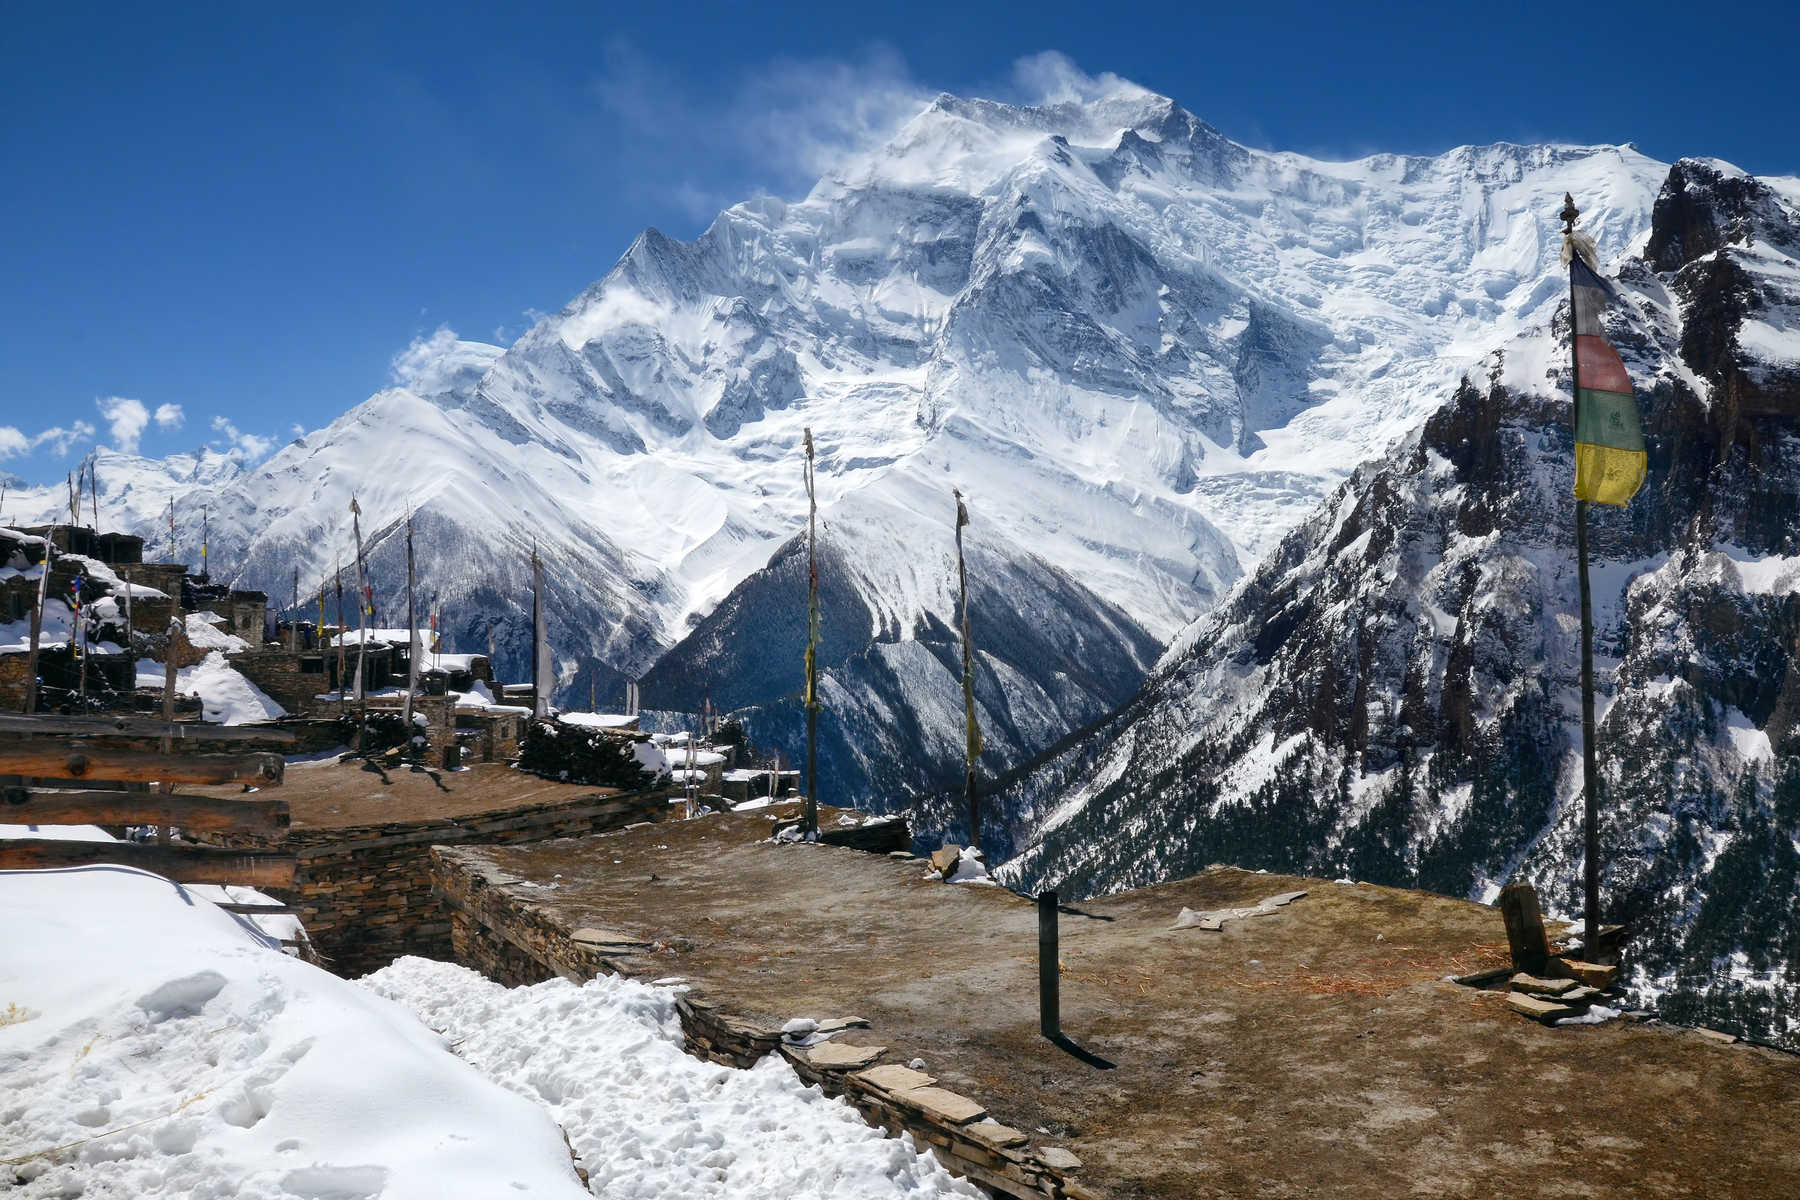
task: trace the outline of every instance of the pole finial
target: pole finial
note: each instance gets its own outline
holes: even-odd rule
[[[1572,198],[1572,194],[1566,192],[1564,207],[1559,215],[1565,225],[1564,234],[1570,234],[1574,233],[1574,224],[1580,214]]]

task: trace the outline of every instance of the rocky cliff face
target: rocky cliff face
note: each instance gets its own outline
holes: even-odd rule
[[[1564,914],[1580,912],[1580,697],[1565,304],[1546,328],[1513,339],[1474,370],[1417,433],[1356,473],[1218,608],[1179,636],[1142,691],[1122,711],[1012,781],[1001,802],[1030,845],[1004,872],[1013,883],[1094,893],[1180,875],[1212,861],[1413,886],[1487,899],[1507,880],[1528,879]],[[1640,925],[1634,984],[1673,1015],[1792,1040],[1800,1028],[1800,556],[1800,186],[1758,181],[1717,163],[1684,160],[1668,173],[1644,255],[1622,261],[1608,330],[1635,378],[1650,448],[1649,482],[1629,508],[1592,510],[1605,916]]]

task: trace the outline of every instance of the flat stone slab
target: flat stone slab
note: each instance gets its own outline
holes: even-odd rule
[[[978,1103],[957,1093],[933,1086],[924,1086],[907,1090],[896,1094],[897,1099],[910,1106],[918,1108],[943,1121],[955,1124],[963,1124],[980,1119],[986,1115],[986,1109]]]
[[[1555,959],[1552,963],[1554,968],[1588,986],[1601,990],[1611,987],[1616,982],[1619,972],[1618,966],[1596,964],[1567,959]]]
[[[1547,1022],[1566,1017],[1579,1015],[1579,1010],[1572,1006],[1526,994],[1514,992],[1507,997],[1508,1006],[1514,1011],[1536,1020]]]
[[[1072,1152],[1062,1147],[1046,1147],[1036,1152],[1036,1157],[1047,1166],[1055,1170],[1064,1171],[1079,1170],[1082,1165],[1082,1160]]]
[[[570,936],[572,941],[591,946],[614,946],[634,948],[642,948],[648,946],[649,942],[613,929],[588,927],[575,930]]]
[[[1732,1044],[1738,1041],[1735,1036],[1725,1032],[1704,1028],[1699,1028],[1694,1031],[1705,1039],[1723,1044]]]
[[[806,1052],[811,1065],[825,1069],[842,1070],[853,1070],[866,1067],[884,1053],[886,1048],[879,1046],[859,1046],[827,1041],[808,1048]]]
[[[1183,907],[1171,927],[1176,929],[1195,928],[1211,931],[1221,931],[1224,921],[1272,914],[1280,908],[1306,896],[1306,892],[1302,890],[1278,894],[1262,900],[1253,906],[1223,909],[1200,912]]]
[[[987,1118],[968,1125],[965,1131],[985,1144],[998,1148],[1015,1148],[1024,1145],[1030,1140],[1025,1133],[996,1121],[991,1118]]]
[[[1518,973],[1511,978],[1511,987],[1513,991],[1548,996],[1560,996],[1579,986],[1574,979],[1548,979],[1534,976],[1524,973]]]
[[[897,1064],[890,1064],[872,1068],[861,1072],[856,1077],[890,1092],[898,1093],[933,1085],[937,1082],[936,1078],[925,1073]]]

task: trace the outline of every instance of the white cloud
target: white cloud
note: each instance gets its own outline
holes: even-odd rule
[[[137,454],[141,436],[151,419],[150,412],[142,402],[136,399],[115,396],[99,398],[95,402],[102,419],[107,423],[109,434],[117,450],[125,454]]]
[[[438,364],[456,349],[459,341],[457,334],[446,325],[440,325],[429,337],[415,337],[408,347],[393,358],[390,367],[392,381],[403,387],[411,387],[428,374],[434,372]]]
[[[702,223],[731,205],[763,192],[792,197],[808,192],[819,177],[880,146],[928,106],[940,91],[916,78],[902,54],[880,45],[852,58],[775,59],[725,79],[691,80],[622,39],[603,49],[601,70],[589,88],[611,126],[629,140],[630,174],[652,190],[660,202]],[[1087,74],[1064,54],[1048,51],[1016,59],[1005,76],[960,87],[961,94],[1032,106],[1090,101],[1120,92],[1145,94],[1141,88],[1111,73]]]
[[[182,428],[185,418],[183,407],[179,404],[163,403],[157,407],[153,415],[158,429],[171,430]]]
[[[66,427],[59,426],[46,429],[31,437],[29,447],[32,452],[46,447],[56,456],[65,456],[74,444],[93,438],[96,432],[94,424],[81,420],[76,420]]]
[[[641,177],[653,179],[661,199],[700,221],[759,191],[790,195],[805,193],[822,173],[856,153],[877,146],[929,103],[934,93],[913,79],[901,54],[880,46],[855,59],[779,59],[728,80],[689,81],[627,42],[616,40],[604,50],[602,70],[589,87],[612,126],[635,142],[629,152]],[[705,182],[695,179],[695,162],[707,164]]]
[[[275,444],[273,439],[241,431],[229,420],[222,416],[215,416],[211,423],[212,429],[223,436],[214,442],[215,447],[223,442],[226,449],[235,449],[250,461],[258,460],[268,454]]]
[[[1042,106],[1070,103],[1087,103],[1122,91],[1146,94],[1144,89],[1110,72],[1090,75],[1083,71],[1065,54],[1055,51],[1045,51],[1016,60],[1012,67],[1013,100],[1019,103]]]
[[[31,449],[31,439],[14,426],[0,426],[0,460],[22,455]]]

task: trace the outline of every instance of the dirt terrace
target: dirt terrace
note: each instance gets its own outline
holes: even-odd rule
[[[662,946],[621,962],[638,977],[684,976],[725,1012],[773,1028],[789,1017],[866,1017],[873,1025],[837,1040],[890,1047],[886,1062],[922,1059],[943,1086],[979,1100],[996,1119],[1079,1155],[1084,1186],[1113,1197],[1478,1197],[1546,1192],[1569,1198],[1800,1196],[1800,1059],[1650,1022],[1547,1029],[1505,1011],[1503,993],[1460,988],[1442,977],[1504,962],[1504,930],[1494,909],[1429,894],[1216,869],[1191,879],[1071,906],[1062,916],[1063,1030],[1113,1068],[1083,1062],[1038,1035],[1035,904],[998,888],[925,881],[926,864],[822,846],[769,844],[769,813],[673,822],[580,839],[438,851],[564,931],[600,925]],[[1221,932],[1169,928],[1180,910],[1234,907],[1303,887],[1309,895],[1270,915],[1228,922]]]
[[[380,765],[358,761],[343,763],[332,760],[288,764],[282,784],[266,793],[288,802],[292,826],[296,831],[362,827],[443,818],[457,818],[621,794],[618,789],[559,783],[497,763],[477,763],[459,771]],[[222,788],[183,788],[196,794],[240,795],[241,787]]]

